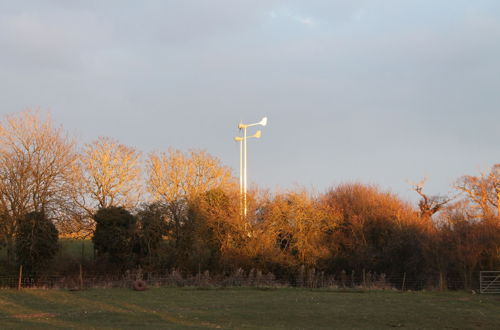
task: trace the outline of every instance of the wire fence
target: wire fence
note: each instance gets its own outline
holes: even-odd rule
[[[36,276],[29,274],[6,275],[0,277],[0,288],[57,288],[73,290],[78,290],[88,288],[132,288],[135,281],[142,280],[150,287],[289,287],[371,290],[457,290],[466,289],[479,291],[479,273],[472,275],[473,281],[455,276],[449,276],[443,277],[438,274],[419,277],[412,274],[387,274],[368,271],[351,272],[341,271],[334,274],[327,274],[314,268],[308,269],[302,268],[294,275],[285,277],[270,272],[266,273],[256,269],[246,271],[240,268],[230,273],[222,274],[213,274],[207,271],[189,274],[176,269],[163,272],[144,272],[140,269],[131,271],[109,273],[86,271],[80,267],[80,272],[69,274],[45,274]]]

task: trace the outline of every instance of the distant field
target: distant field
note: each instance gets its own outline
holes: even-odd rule
[[[74,259],[80,259],[91,260],[93,257],[93,244],[91,240],[86,240],[68,239],[64,238],[59,240],[60,248],[59,252],[59,256],[67,258],[68,257]],[[5,248],[0,248],[0,261],[7,259],[7,253]]]
[[[60,255],[69,257],[77,259],[83,258],[90,261],[93,257],[93,242],[90,240],[65,239],[64,239],[58,239],[61,247],[60,252],[59,250]]]
[[[0,290],[0,328],[13,328],[43,327],[48,328],[176,328],[274,328],[278,329],[301,328],[315,329],[322,328],[378,329],[392,327],[438,329],[500,329],[500,297],[451,292],[447,293],[420,292],[416,293],[384,291],[358,292],[297,289],[209,289],[179,288],[156,288],[141,292],[137,292],[126,289],[97,289],[82,291],[44,290],[37,289],[17,291],[11,290]]]

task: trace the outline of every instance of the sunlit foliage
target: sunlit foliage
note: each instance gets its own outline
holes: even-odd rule
[[[141,152],[114,139],[101,137],[79,149],[62,127],[55,126],[49,117],[39,113],[27,111],[16,115],[5,116],[0,123],[0,248],[5,247],[11,265],[16,259],[34,271],[44,259],[42,249],[51,255],[55,250],[43,244],[58,237],[54,226],[66,237],[92,238],[97,252],[94,267],[109,266],[109,270],[142,267],[148,271],[171,269],[198,274],[205,270],[218,273],[226,273],[244,269],[260,269],[293,281],[307,268],[335,275],[372,272],[380,274],[405,274],[405,279],[421,286],[432,285],[443,289],[453,285],[452,278],[460,278],[464,288],[472,286],[478,270],[500,268],[500,164],[495,164],[489,172],[477,175],[463,175],[454,185],[460,194],[430,195],[424,189],[425,179],[411,186],[421,199],[413,205],[376,186],[357,183],[346,183],[334,186],[326,192],[313,194],[301,188],[282,193],[261,191],[256,187],[248,192],[248,214],[243,216],[240,191],[230,169],[217,158],[202,150],[181,151],[172,148],[164,152],[153,152],[141,160]]]

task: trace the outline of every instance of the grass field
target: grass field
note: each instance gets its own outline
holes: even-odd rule
[[[374,291],[368,292],[296,289],[244,289],[153,288],[143,292],[137,292],[125,289],[97,289],[82,291],[47,290],[35,289],[18,291],[12,290],[0,290],[0,328],[108,328],[274,328],[279,329],[300,328],[317,329],[322,328],[377,329],[394,327],[428,329],[500,329],[500,297],[479,295],[461,292],[439,293],[430,292],[404,293],[388,291]]]
[[[93,244],[91,240],[62,239],[59,239],[60,248],[59,255],[63,257],[68,257],[78,259],[82,259],[89,260],[93,259]]]
[[[82,260],[93,260],[93,244],[91,240],[82,240],[63,238],[59,240],[60,248],[57,257],[66,258],[70,258]],[[7,251],[5,247],[0,247],[0,261],[6,260],[7,256]]]

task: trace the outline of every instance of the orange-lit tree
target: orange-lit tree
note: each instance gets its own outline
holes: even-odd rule
[[[0,126],[0,197],[1,219],[0,228],[7,243],[9,254],[11,258],[12,242],[19,218],[30,212],[39,212],[45,214],[50,220],[63,220],[65,214],[64,210],[68,203],[68,191],[73,185],[72,179],[77,158],[74,141],[67,135],[61,127],[55,127],[49,116],[43,116],[37,112],[28,111],[15,115],[5,116]]]
[[[497,167],[494,167],[490,173],[482,173],[478,176],[466,175],[458,179],[455,185],[456,189],[463,193],[467,199],[471,201],[474,208],[479,211],[475,214],[474,218],[490,218],[495,216],[495,209],[498,205],[497,185],[500,188],[497,172]]]
[[[327,256],[329,252],[326,243],[328,233],[332,231],[336,226],[336,214],[332,212],[303,190],[295,192],[294,191],[284,194],[279,194],[266,203],[266,205],[263,209],[263,221],[262,242],[268,245],[268,250],[273,252],[283,260],[288,260],[288,262],[297,265],[314,266],[319,259]]]
[[[94,222],[92,218],[96,211],[102,208],[115,207],[134,208],[139,203],[142,190],[141,171],[141,154],[136,149],[122,144],[112,138],[100,137],[91,143],[85,145],[78,159],[78,166],[73,173],[75,183],[71,192],[73,204],[72,212],[75,219],[79,219],[69,231],[78,236],[88,236],[93,230]]]
[[[420,275],[425,266],[424,247],[426,232],[431,224],[429,219],[421,219],[413,208],[390,193],[380,191],[377,187],[359,184],[343,184],[331,190],[324,196],[324,200],[330,208],[337,210],[340,214],[340,219],[336,228],[330,235],[331,260],[329,266],[332,270],[349,269],[359,272],[364,269],[379,272],[399,274],[407,272],[415,277]]]
[[[222,165],[220,160],[203,151],[197,150],[193,150],[186,153],[179,150],[170,149],[166,152],[156,153],[151,153],[147,161],[147,188],[153,199],[164,204],[169,212],[168,217],[171,227],[172,235],[176,246],[179,241],[181,226],[185,223],[188,209],[188,202],[201,194],[214,189],[224,189],[235,185],[235,181],[231,174],[230,169]]]
[[[96,208],[104,208],[114,206],[121,206],[125,208],[134,208],[139,201],[142,188],[141,185],[141,154],[135,149],[120,143],[116,140],[106,137],[101,137],[89,144],[85,145],[80,159],[84,173],[84,178],[83,182],[85,194],[89,196],[93,201]]]

